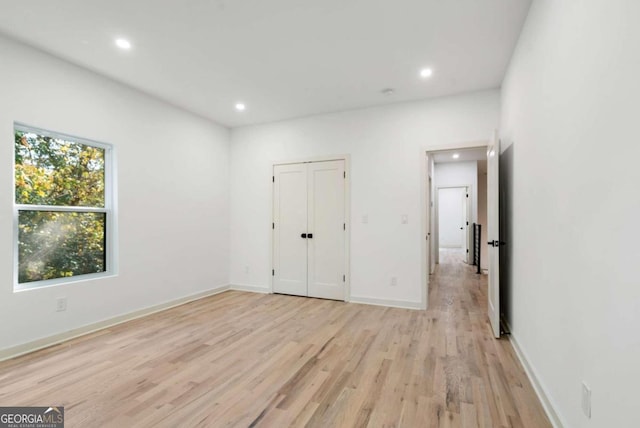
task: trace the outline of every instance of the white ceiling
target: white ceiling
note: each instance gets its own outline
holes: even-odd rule
[[[447,150],[443,151],[431,152],[435,163],[443,163],[460,162],[484,160],[486,161],[487,157],[487,151],[486,147],[481,147],[477,148],[456,150]],[[458,154],[459,157],[456,159],[453,158],[453,154]]]
[[[156,96],[183,108],[231,127],[322,113],[499,87],[531,0],[111,0],[107,1],[67,0],[62,1],[18,0],[3,2],[0,17],[0,32]],[[127,52],[119,51],[114,44],[115,37],[127,37],[134,48]],[[428,81],[418,78],[419,69],[432,66],[434,73]],[[233,107],[238,100],[246,103],[247,111],[238,114]],[[383,88],[394,88],[394,95],[384,97],[380,92]]]

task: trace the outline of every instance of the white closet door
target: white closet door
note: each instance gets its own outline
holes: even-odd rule
[[[300,236],[307,233],[307,169],[306,164],[292,164],[274,166],[274,191],[273,262],[274,266],[273,279],[273,292],[278,293],[307,296],[307,239]]]
[[[338,161],[316,162],[308,164],[308,176],[307,180],[308,196],[308,232],[313,236],[307,239],[308,243],[308,295],[314,297],[341,300],[345,299],[345,284],[344,280],[345,270],[345,183],[344,179],[345,165],[344,160]]]

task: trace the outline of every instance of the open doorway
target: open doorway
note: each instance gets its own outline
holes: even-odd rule
[[[434,274],[440,261],[440,250],[453,248],[459,253],[458,262],[475,266],[477,252],[481,261],[480,272],[486,273],[488,268],[486,242],[487,210],[487,142],[460,144],[460,147],[450,146],[437,150],[427,150],[425,154],[424,181],[424,209],[423,222],[426,239],[423,247],[425,256],[424,270],[426,283],[425,292],[428,293],[429,276]],[[454,210],[455,216],[447,215],[444,223],[449,222],[451,228],[455,225],[459,240],[455,244],[445,236],[441,236],[440,221],[443,217],[439,212],[439,194],[442,189],[451,189],[443,192],[455,193],[458,188],[460,197],[464,191],[464,208]],[[481,242],[473,232],[480,228],[485,231]]]
[[[497,226],[499,219],[497,211],[499,186],[496,178],[499,169],[499,142],[495,134],[487,142],[462,144],[458,147],[451,145],[426,151],[423,184],[425,198],[423,227],[427,234],[423,250],[426,257],[423,266],[425,276],[427,299],[437,298],[436,304],[448,305],[453,297],[470,293],[478,299],[488,301],[487,316],[496,337],[500,336],[498,295],[499,285],[497,249],[503,243],[499,238]],[[433,280],[435,285],[433,297],[429,283]]]
[[[424,229],[426,237],[423,249],[425,256],[424,268],[425,296],[429,293],[429,276],[435,274],[441,262],[441,248],[449,254],[455,252],[458,269],[477,270],[475,254],[477,245],[484,258],[480,271],[486,273],[487,251],[486,247],[487,205],[486,201],[487,193],[487,141],[446,146],[438,150],[426,150],[424,166]],[[474,224],[478,224],[485,232],[481,241],[474,241]],[[456,201],[454,205],[460,208],[449,208],[450,215],[443,215],[442,211],[446,211],[446,200]],[[448,222],[451,234],[445,232]],[[456,240],[449,239],[452,235]]]
[[[474,234],[477,230],[476,225],[480,225],[480,229],[486,228],[486,146],[435,151],[427,154],[432,163],[429,169],[433,196],[432,222],[433,240],[431,248],[432,265],[440,263],[441,252],[445,252],[461,263],[472,265],[477,262],[475,251],[482,253],[483,245],[478,246]],[[481,265],[481,271],[487,267]]]

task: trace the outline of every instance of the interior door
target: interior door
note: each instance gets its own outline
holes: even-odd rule
[[[432,258],[431,243],[432,239],[431,234],[431,190],[432,180],[430,175],[428,175],[428,180],[427,180],[425,200],[426,200],[426,208],[425,206],[426,214],[425,220],[426,230],[426,250],[427,276],[427,291],[428,289],[428,285],[429,275],[431,272],[431,262]],[[429,159],[428,156],[427,154],[427,159]]]
[[[429,218],[429,230],[430,266],[430,273],[433,274],[435,273],[436,262],[438,257],[438,249],[436,246],[437,238],[436,240],[437,233],[435,219],[436,221],[434,198],[435,191],[432,180],[431,175],[429,178],[429,190],[428,194],[429,200],[428,206]]]
[[[469,258],[470,254],[470,229],[469,225],[470,213],[470,204],[469,193],[470,189],[467,187],[463,187],[463,199],[462,203],[463,205],[462,224],[463,234],[464,232],[463,241],[464,246],[463,248],[464,252],[463,254],[465,263],[469,264],[470,260]]]
[[[464,187],[453,187],[449,188],[440,188],[438,194],[439,230],[439,237],[440,247],[445,248],[452,248],[465,249],[466,243],[465,229],[466,213],[466,191]]]
[[[307,192],[307,164],[291,164],[274,166],[274,189],[273,258],[273,292],[278,293],[307,296],[307,238],[306,240],[308,211]]]
[[[500,145],[496,130],[488,147],[487,154],[487,237],[489,241],[488,296],[488,314],[491,326],[495,337],[500,338],[500,301],[499,278],[499,253],[500,249],[499,222],[499,165]]]
[[[308,203],[308,291],[309,297],[315,297],[339,300],[345,300],[345,187],[344,180],[345,164],[343,160],[308,163],[307,193]]]

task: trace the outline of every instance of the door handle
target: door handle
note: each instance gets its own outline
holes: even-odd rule
[[[493,240],[486,243],[490,246],[497,247],[501,246],[506,245],[506,243],[502,241]]]
[[[312,233],[308,233],[307,236],[307,238],[311,239],[313,238],[313,234]]]
[[[306,233],[302,233],[301,236],[301,238],[305,239],[307,238],[307,234]]]

